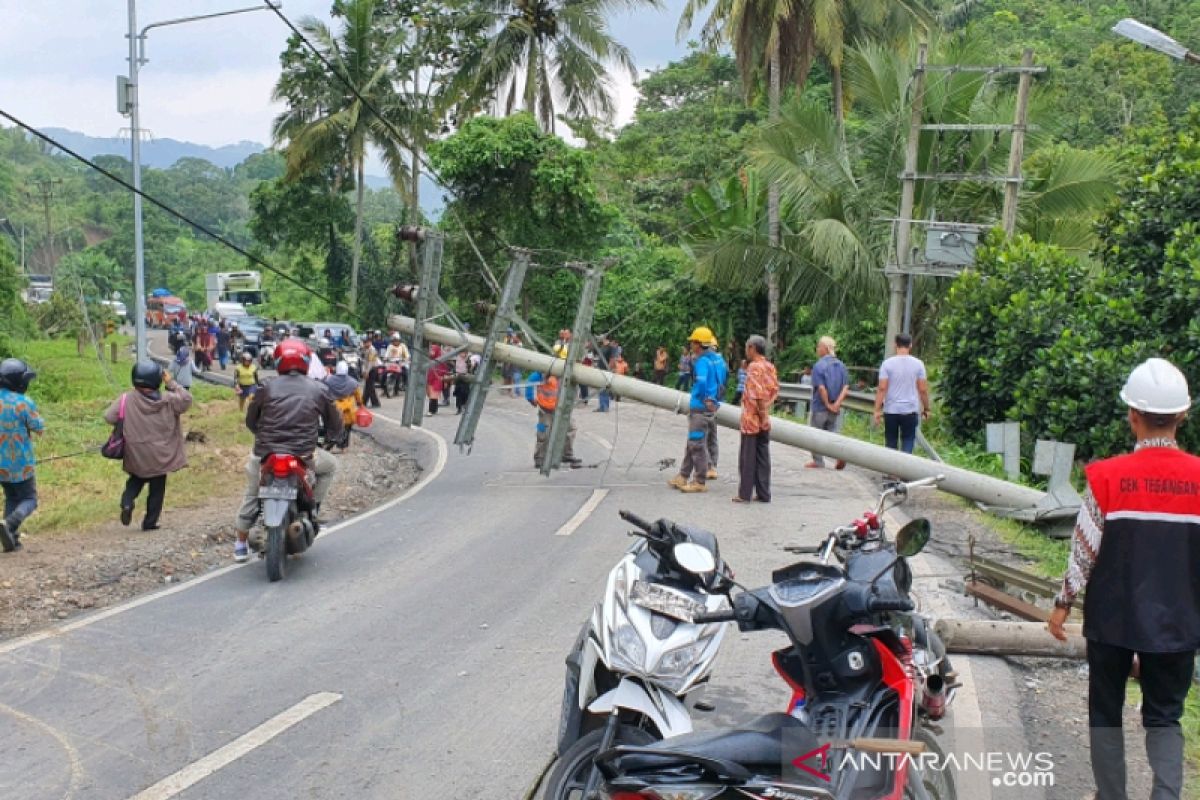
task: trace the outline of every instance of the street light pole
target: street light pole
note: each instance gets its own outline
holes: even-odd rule
[[[143,218],[141,190],[139,73],[141,65],[145,63],[144,44],[147,31],[153,28],[261,10],[271,10],[281,7],[282,2],[266,0],[259,5],[226,11],[167,20],[148,25],[138,32],[136,16],[136,0],[128,0],[129,77],[124,86],[120,88],[119,100],[122,111],[130,116],[132,176],[134,189],[134,237],[135,259],[136,356],[138,360],[149,358],[146,327],[146,295],[144,261]]]
[[[139,87],[139,44],[136,20],[136,0],[128,0],[129,44],[129,72],[128,105],[130,118],[132,175],[135,192],[134,197],[135,301],[136,358],[140,361],[148,358],[148,349],[146,325],[146,294],[144,264],[143,217],[141,190]]]

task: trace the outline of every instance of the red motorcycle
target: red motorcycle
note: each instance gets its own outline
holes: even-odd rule
[[[281,580],[285,575],[288,556],[302,553],[310,547],[319,530],[314,515],[313,481],[309,470],[303,459],[287,454],[271,454],[262,461],[258,496],[266,532],[266,539],[263,545],[268,579],[273,582]]]

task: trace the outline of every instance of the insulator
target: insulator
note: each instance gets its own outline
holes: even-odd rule
[[[396,236],[399,241],[422,242],[425,238],[425,229],[417,226],[402,225],[397,227]]]
[[[411,302],[415,302],[419,294],[419,286],[415,285],[408,285],[398,284],[391,289],[391,292],[396,298]]]

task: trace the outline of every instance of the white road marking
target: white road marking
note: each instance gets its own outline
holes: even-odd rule
[[[251,564],[231,564],[163,590],[134,599],[127,602],[59,626],[0,643],[0,655],[4,655],[33,644],[57,637],[155,601],[195,587]],[[420,428],[413,428],[436,441],[438,452],[436,463],[425,476],[402,495],[382,505],[332,526],[323,529],[319,538],[325,538],[333,533],[392,508],[410,499],[440,475],[448,459],[448,449],[445,439],[436,433]],[[375,418],[399,425],[397,421],[376,412]]]
[[[576,513],[572,518],[556,531],[556,536],[568,536],[578,529],[609,493],[609,489],[595,489],[590,497]]]
[[[238,759],[244,756],[310,716],[342,699],[342,694],[322,692],[310,696],[243,735],[235,740],[131,797],[130,800],[168,800]]]
[[[614,446],[610,441],[603,437],[591,432],[584,432],[584,435],[596,442],[602,447],[610,451],[614,450]]]

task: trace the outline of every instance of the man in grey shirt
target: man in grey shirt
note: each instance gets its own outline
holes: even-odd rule
[[[815,428],[836,433],[841,430],[841,407],[849,391],[849,375],[844,363],[836,357],[836,342],[832,337],[822,336],[817,345],[818,360],[812,369],[811,379],[813,391],[811,405],[810,425]],[[806,464],[806,468],[824,468],[823,455],[814,451],[810,462]],[[844,469],[845,461],[839,459],[834,467],[839,470]]]
[[[876,424],[883,418],[884,424],[885,443],[888,448],[899,449],[907,453],[913,452],[919,420],[929,418],[930,406],[927,377],[925,366],[921,360],[911,355],[912,339],[908,334],[900,334],[895,337],[896,354],[883,362],[880,370],[873,417]]]

